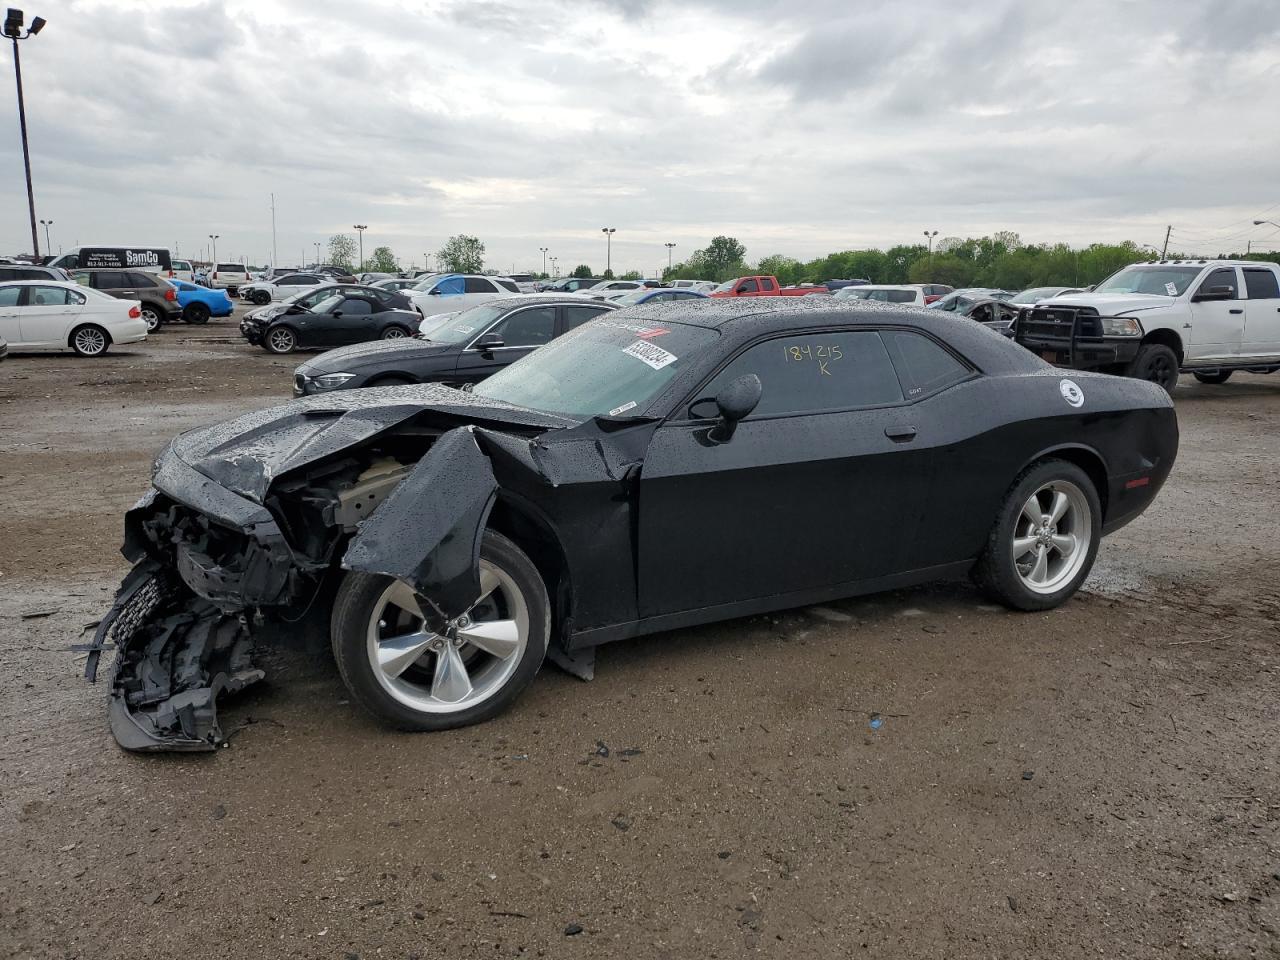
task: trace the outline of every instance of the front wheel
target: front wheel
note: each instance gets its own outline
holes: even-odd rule
[[[269,352],[277,354],[287,354],[293,352],[297,346],[297,338],[295,333],[287,327],[277,327],[268,331],[264,339],[263,344]]]
[[[1096,489],[1087,474],[1076,465],[1060,460],[1046,460],[1032,466],[1020,475],[1004,499],[985,548],[974,569],[974,579],[994,599],[1016,609],[1030,611],[1052,609],[1070,598],[1089,574],[1101,539],[1101,505]]]
[[[393,325],[386,328],[381,335],[381,339],[386,340],[391,340],[395,339],[406,338],[410,335],[408,330],[403,327]]]
[[[1231,376],[1234,371],[1228,370],[1220,370],[1212,373],[1204,373],[1198,372],[1194,373],[1195,379],[1203,384],[1218,385],[1226,382]]]
[[[398,729],[417,731],[443,730],[482,722],[505,710],[530,685],[544,658],[550,634],[550,609],[546,589],[536,567],[514,543],[494,531],[485,532],[480,551],[480,596],[470,610],[450,623],[441,634],[432,631],[423,618],[427,602],[401,581],[378,575],[348,573],[338,591],[331,620],[331,642],[337,666],[354,699],[377,718]]]
[[[252,293],[252,302],[258,305],[265,306],[271,302],[271,295],[266,291],[259,290]]]
[[[1126,375],[1133,378],[1146,380],[1155,383],[1164,388],[1167,392],[1172,393],[1178,383],[1179,363],[1177,355],[1170,347],[1156,343],[1149,343],[1141,346],[1137,354],[1126,370]]]

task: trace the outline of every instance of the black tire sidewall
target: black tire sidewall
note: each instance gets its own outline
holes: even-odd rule
[[[70,345],[74,353],[78,356],[92,358],[103,356],[111,346],[111,339],[106,330],[94,324],[82,324],[73,330],[70,337]],[[79,348],[76,342],[77,333],[85,329],[94,329],[101,333],[104,339],[103,349],[95,353],[86,353]]]
[[[201,325],[207,323],[212,313],[206,305],[199,303],[192,303],[185,308],[183,314],[183,320],[189,324]]]
[[[1039,611],[1055,608],[1071,597],[1090,574],[1101,542],[1102,509],[1098,493],[1091,479],[1081,468],[1067,461],[1049,458],[1032,465],[1017,478],[1004,498],[986,546],[975,568],[975,578],[988,594],[1006,606],[1025,611]],[[1088,501],[1091,515],[1091,538],[1086,561],[1073,579],[1052,594],[1040,594],[1030,590],[1022,582],[1017,572],[1010,549],[1014,530],[1023,506],[1034,491],[1054,480],[1066,480],[1080,488]]]
[[[1177,355],[1170,347],[1157,343],[1149,343],[1141,346],[1138,353],[1129,368],[1128,375],[1133,378],[1156,382],[1167,391],[1171,393],[1177,384],[1179,365]],[[1163,358],[1172,366],[1172,379],[1167,383],[1151,380],[1149,373],[1150,368],[1156,363],[1157,358]]]
[[[260,306],[268,305],[271,301],[270,295],[264,291],[254,291],[251,298],[252,302]]]
[[[529,637],[521,661],[503,688],[484,702],[453,714],[428,714],[415,711],[391,697],[378,682],[367,654],[367,628],[375,603],[392,580],[386,576],[347,572],[338,588],[330,625],[331,646],[337,667],[354,700],[379,720],[399,729],[413,731],[444,730],[476,724],[495,717],[513,703],[532,682],[544,660],[550,633],[551,612],[546,588],[534,564],[514,543],[494,531],[485,531],[480,555],[506,570],[522,593],[529,612]]]
[[[1234,371],[1228,370],[1213,374],[1193,373],[1195,379],[1202,384],[1215,385],[1219,385],[1226,382],[1231,376]]]

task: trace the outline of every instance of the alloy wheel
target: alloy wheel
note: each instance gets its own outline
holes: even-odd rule
[[[387,340],[405,338],[407,335],[403,329],[398,327],[391,327],[384,331],[381,338]]]
[[[143,307],[141,311],[142,318],[146,322],[148,333],[154,332],[160,327],[161,323],[160,315],[154,308],[148,307]]]
[[[107,344],[105,335],[101,330],[91,327],[85,327],[76,332],[73,340],[76,350],[81,354],[87,356],[95,356],[105,351]]]
[[[1054,480],[1040,487],[1024,504],[1015,524],[1011,545],[1012,558],[1019,578],[1027,589],[1040,594],[1054,594],[1074,578],[1088,557],[1092,534],[1092,519],[1089,503],[1082,490],[1073,483],[1063,480]]]
[[[397,580],[389,585],[374,605],[367,631],[367,652],[376,681],[393,698],[413,710],[433,714],[452,714],[471,708],[493,697],[508,683],[520,663],[529,639],[530,617],[526,601],[511,575],[491,561],[480,559],[481,596],[472,607],[437,634],[426,624],[422,602],[411,588]]]
[[[270,332],[268,336],[269,343],[273,352],[282,353],[286,353],[291,352],[294,348],[296,341],[292,332],[286,329],[277,329]]]

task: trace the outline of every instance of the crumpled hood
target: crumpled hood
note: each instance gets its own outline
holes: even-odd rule
[[[395,340],[385,341],[379,340],[332,349],[306,361],[297,368],[298,372],[311,376],[321,373],[340,372],[398,359],[422,357],[446,353],[457,349],[456,345],[442,344],[414,338],[402,338]]]
[[[302,398],[179,435],[168,450],[197,472],[233,492],[261,505],[273,481],[282,474],[362,443],[422,413],[433,412],[481,424],[546,429],[573,426],[575,421],[484,398],[437,384],[366,389]],[[457,426],[456,420],[442,423],[443,427]]]
[[[1096,309],[1101,316],[1111,316],[1128,315],[1138,312],[1170,307],[1176,303],[1177,297],[1146,294],[1069,294],[1040,301],[1034,307],[1077,306],[1087,306]]]

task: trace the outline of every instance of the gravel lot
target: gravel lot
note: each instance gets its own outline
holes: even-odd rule
[[[126,565],[117,551],[123,512],[146,487],[152,455],[176,432],[287,398],[294,358],[275,358],[242,343],[232,321],[178,327],[101,359],[13,356],[0,366],[0,904],[0,957],[739,957],[1280,957],[1280,649],[1280,481],[1280,376],[1241,376],[1214,388],[1185,377],[1176,397],[1183,432],[1180,462],[1153,510],[1104,544],[1095,576],[1080,597],[1050,615],[1014,614],[989,605],[966,584],[942,585],[673,633],[602,649],[593,684],[547,669],[515,709],[485,726],[433,736],[387,733],[352,707],[329,660],[287,651],[271,657],[268,680],[221,710],[233,746],[215,755],[136,757],[118,750],[105,724],[106,688],[81,682],[82,658],[66,651],[103,612]]]

